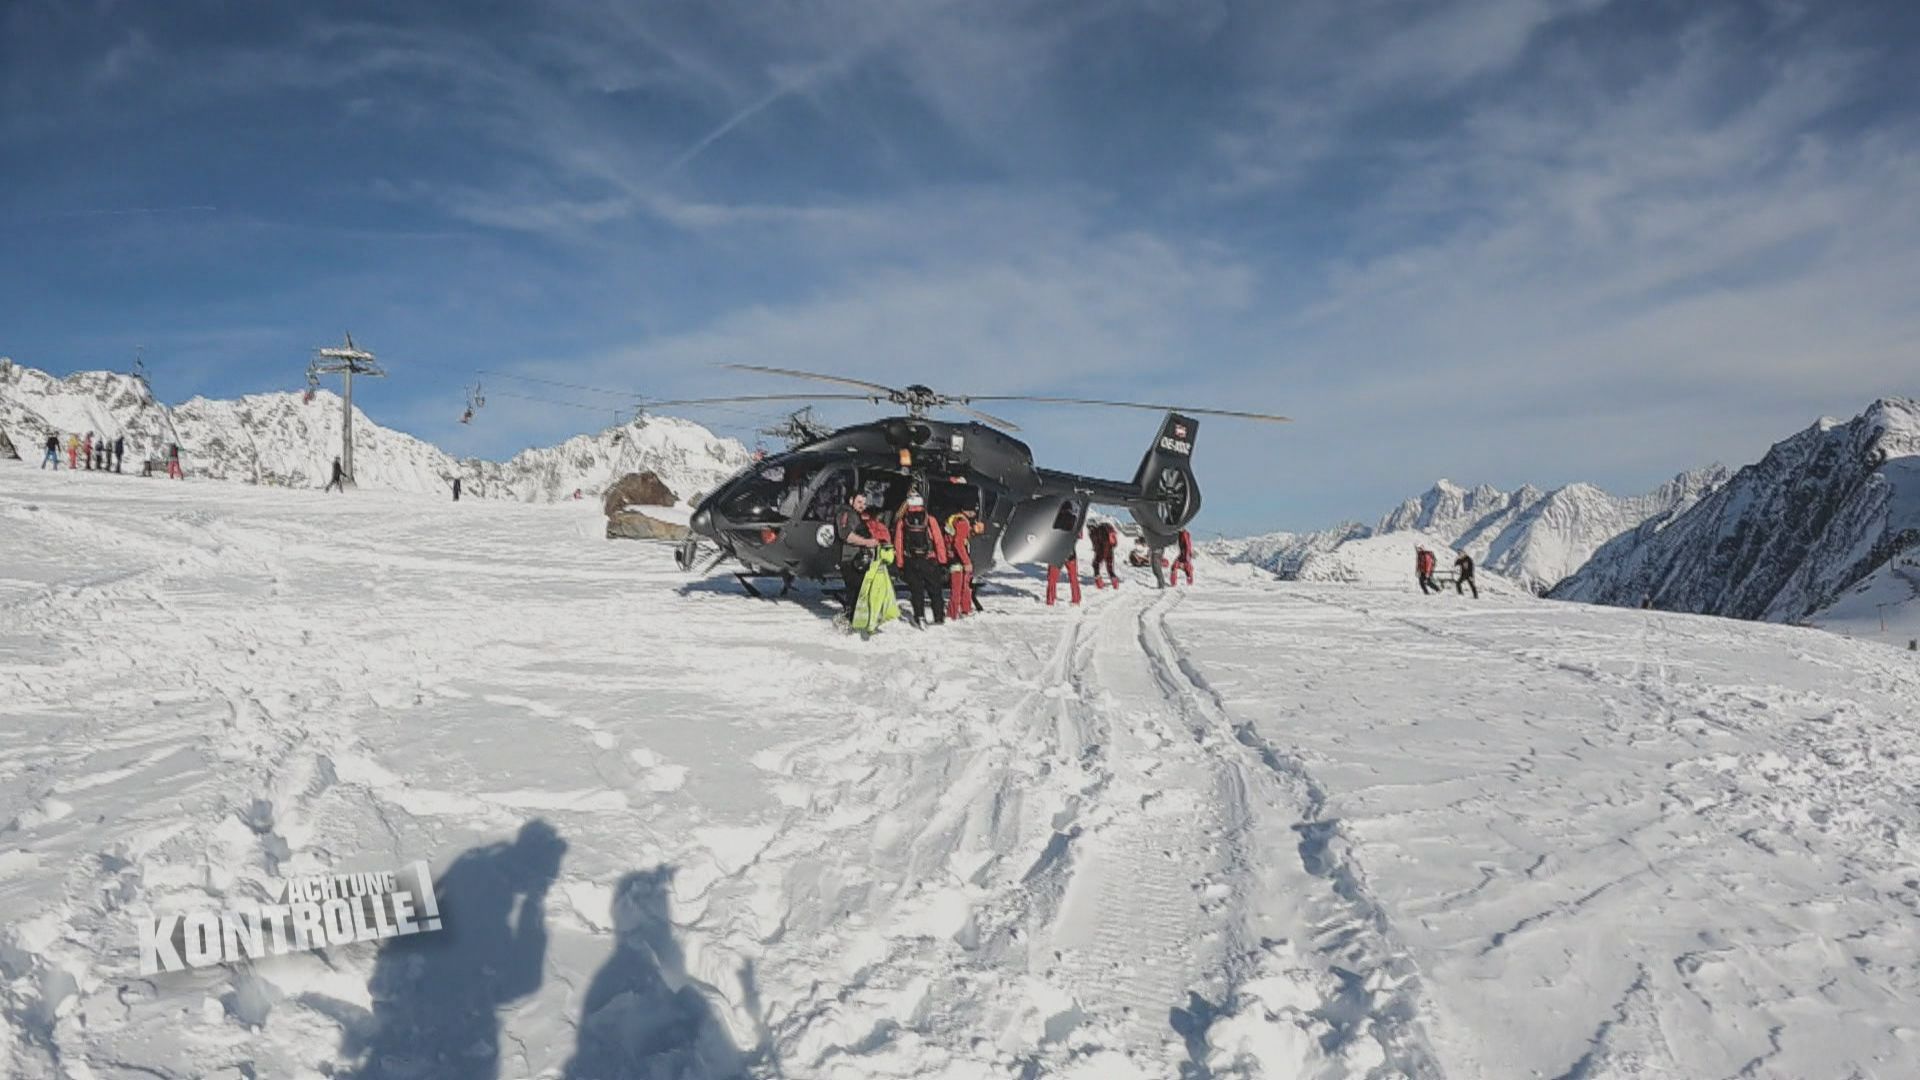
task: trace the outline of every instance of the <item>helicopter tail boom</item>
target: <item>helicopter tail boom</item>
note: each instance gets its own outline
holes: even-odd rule
[[[1190,417],[1169,412],[1130,483],[1097,479],[1039,468],[1047,495],[1079,495],[1089,502],[1127,507],[1149,538],[1170,543],[1199,512],[1202,497],[1190,462],[1199,423]]]

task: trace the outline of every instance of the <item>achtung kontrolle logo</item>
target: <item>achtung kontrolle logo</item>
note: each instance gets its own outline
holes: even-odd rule
[[[223,911],[200,911],[143,917],[138,928],[141,974],[175,971],[432,931],[442,927],[428,864],[419,860],[403,870],[298,877],[287,881],[281,904],[240,904]]]

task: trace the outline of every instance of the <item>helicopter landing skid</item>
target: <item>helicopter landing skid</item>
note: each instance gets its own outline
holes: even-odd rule
[[[751,579],[774,577],[780,578],[784,585],[777,596],[784,597],[788,595],[794,582],[794,576],[789,573],[765,572],[736,572],[734,575],[749,595],[758,599],[765,599],[765,594],[755,587]]]

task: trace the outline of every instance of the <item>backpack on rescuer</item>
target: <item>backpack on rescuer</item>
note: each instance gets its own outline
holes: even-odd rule
[[[930,530],[934,527],[932,519],[927,514],[905,516],[902,523],[902,550],[908,559],[927,559],[933,555],[933,545]],[[914,523],[917,516],[918,524]]]

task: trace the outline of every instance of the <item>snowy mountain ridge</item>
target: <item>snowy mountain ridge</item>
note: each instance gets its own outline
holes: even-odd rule
[[[178,443],[188,475],[277,486],[316,487],[325,484],[341,443],[342,400],[331,392],[249,394],[229,401],[196,397],[171,408],[159,402],[144,379],[112,372],[80,372],[61,378],[33,368],[0,363],[0,433],[22,457],[37,459],[48,433],[59,437],[63,459],[67,434],[127,439],[128,468],[147,456],[161,457],[169,443]],[[649,417],[570,439],[556,446],[528,449],[503,462],[452,456],[424,440],[377,424],[355,408],[355,478],[361,487],[419,493],[442,493],[456,476],[462,479],[464,495],[534,502],[567,498],[576,490],[593,497],[627,472],[653,471],[684,500],[713,486],[748,463],[747,448],[688,420]]]
[[[1628,606],[1648,601],[1660,609],[1775,621],[1814,620],[1848,590],[1920,545],[1920,400],[1885,397],[1848,422],[1825,418],[1773,447],[1764,456],[1654,532],[1622,534],[1600,549],[1583,569],[1551,592],[1554,598]]]
[[[1276,533],[1250,539],[1214,542],[1208,549],[1220,558],[1260,566],[1287,580],[1298,579],[1305,564],[1352,542],[1403,533],[1438,538],[1446,547],[1471,554],[1483,569],[1510,579],[1536,592],[1544,592],[1579,569],[1597,549],[1621,534],[1650,522],[1667,522],[1725,480],[1727,469],[1715,465],[1680,474],[1652,491],[1636,496],[1615,496],[1587,483],[1574,483],[1547,492],[1530,484],[1510,493],[1483,484],[1468,489],[1443,478],[1421,496],[1408,499],[1371,526],[1349,522],[1327,530],[1303,533]]]

